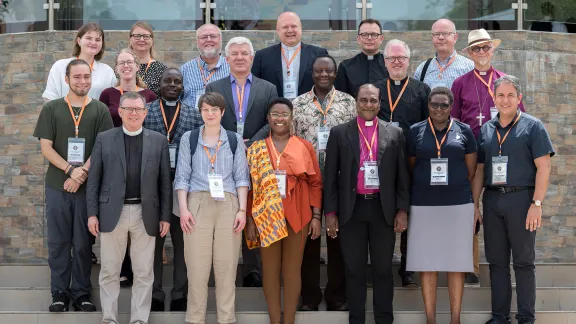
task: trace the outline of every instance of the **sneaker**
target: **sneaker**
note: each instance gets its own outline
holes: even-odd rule
[[[96,311],[96,307],[90,300],[88,296],[82,296],[80,297],[74,301],[73,306],[75,311],[90,312],[94,312]]]
[[[61,291],[58,291],[58,292],[54,294],[52,298],[53,302],[52,303],[49,307],[49,312],[67,312],[69,309],[69,305],[70,301],[69,297],[67,297],[65,293]]]
[[[464,282],[465,286],[478,286],[480,285],[478,276],[476,274],[472,273],[466,273]]]

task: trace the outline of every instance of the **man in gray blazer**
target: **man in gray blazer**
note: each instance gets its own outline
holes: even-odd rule
[[[172,206],[172,186],[170,178],[170,163],[168,143],[162,134],[142,128],[147,112],[144,98],[136,92],[126,92],[120,99],[119,113],[122,119],[123,126],[98,134],[92,153],[87,189],[88,228],[95,237],[101,231],[101,269],[99,278],[100,294],[103,316],[102,323],[117,323],[118,311],[118,297],[120,290],[119,275],[129,234],[131,241],[130,252],[135,280],[132,289],[132,306],[130,323],[148,323],[151,305],[153,281],[153,265],[156,237],[159,232],[162,238],[169,232]]]

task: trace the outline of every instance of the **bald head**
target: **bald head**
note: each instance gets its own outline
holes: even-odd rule
[[[299,17],[296,13],[292,12],[283,12],[278,18],[277,23],[276,30],[279,36],[281,42],[285,45],[291,47],[296,45],[300,42],[302,34],[302,25]]]
[[[441,28],[454,32],[456,32],[456,28],[454,23],[451,21],[443,18],[438,20],[432,25],[432,32],[434,32],[436,26],[436,29]]]
[[[444,59],[450,56],[454,52],[456,41],[457,43],[458,37],[455,25],[453,22],[447,19],[439,19],[432,25],[432,29],[431,31],[433,44],[437,52],[440,59]]]

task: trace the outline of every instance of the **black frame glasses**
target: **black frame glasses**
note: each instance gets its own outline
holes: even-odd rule
[[[367,39],[369,38],[374,39],[378,39],[383,34],[375,33],[359,33],[358,36],[359,36],[363,39]]]
[[[153,37],[152,36],[151,34],[131,34],[130,37],[134,38],[136,40],[144,39],[145,40],[149,40]]]
[[[395,56],[391,56],[389,57],[385,57],[385,61],[386,59],[389,63],[393,63],[397,61],[400,63],[404,63],[410,57],[405,56],[401,56],[393,57]]]
[[[492,47],[491,45],[486,45],[482,46],[473,46],[468,49],[475,53],[479,53],[481,50],[485,52],[489,52]]]

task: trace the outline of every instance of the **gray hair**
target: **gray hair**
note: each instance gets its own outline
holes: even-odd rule
[[[515,89],[517,93],[517,94],[521,94],[521,87],[519,78],[516,77],[511,75],[506,75],[494,81],[494,93],[500,85],[505,84],[511,84]]]
[[[133,91],[129,91],[124,93],[123,93],[121,97],[120,98],[119,105],[121,108],[124,101],[124,100],[129,99],[140,99],[143,103],[144,108],[146,108],[146,100],[139,92]]]
[[[399,45],[404,46],[406,54],[407,57],[410,58],[411,54],[409,46],[404,42],[400,40],[396,39],[392,39],[387,42],[384,49],[384,54],[386,55],[389,47],[395,45]]]
[[[227,58],[229,54],[229,49],[232,44],[242,45],[243,44],[248,44],[250,48],[250,55],[254,57],[255,52],[253,46],[251,42],[248,38],[240,36],[241,37],[234,37],[228,41],[227,45],[225,47],[225,54]]]

